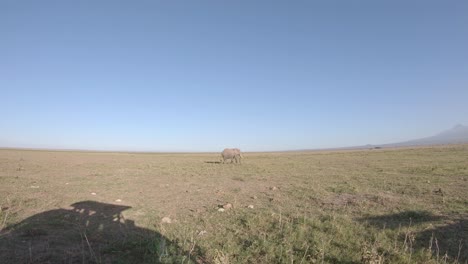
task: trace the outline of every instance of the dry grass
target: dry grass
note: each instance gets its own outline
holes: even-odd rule
[[[219,164],[219,154],[165,154],[74,152],[14,150],[0,150],[0,259],[13,263],[110,263],[174,263],[287,263],[451,263],[468,261],[468,145],[411,149],[315,152],[263,153],[246,153],[242,164]],[[230,202],[234,208],[218,213],[218,206]],[[170,217],[173,223],[161,224],[162,217]]]

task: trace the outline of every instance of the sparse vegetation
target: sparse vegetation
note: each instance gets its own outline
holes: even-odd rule
[[[242,164],[219,164],[219,154],[175,154],[68,152],[13,150],[0,150],[0,259],[9,263],[217,263],[468,263],[468,145],[437,147],[320,152],[246,153]],[[218,211],[219,204],[232,204],[228,210]],[[165,217],[170,217],[171,221],[160,221]]]

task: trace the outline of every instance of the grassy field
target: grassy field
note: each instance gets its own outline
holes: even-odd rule
[[[318,152],[246,153],[242,164],[219,164],[219,154],[167,154],[0,150],[0,263],[468,263],[468,145],[421,148]]]

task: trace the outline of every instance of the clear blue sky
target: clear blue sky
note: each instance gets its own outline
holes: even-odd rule
[[[468,1],[186,1],[34,1],[0,0],[0,147],[62,148],[159,151],[218,151],[226,147],[238,147],[244,150],[274,150],[318,148],[387,143],[431,135],[459,123],[468,125]]]

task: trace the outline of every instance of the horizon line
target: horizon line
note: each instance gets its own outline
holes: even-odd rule
[[[433,144],[423,145],[409,145],[393,146],[375,145],[369,144],[365,145],[344,147],[324,148],[319,148],[283,150],[255,151],[241,151],[244,153],[270,153],[293,152],[307,152],[330,151],[339,151],[345,150],[349,151],[358,150],[378,150],[385,149],[387,150],[392,149],[411,148],[418,147],[416,148],[429,147],[447,146],[456,145],[464,145],[468,144],[464,142],[458,143]],[[36,151],[68,152],[84,152],[107,153],[124,153],[147,154],[201,154],[220,153],[221,151],[155,151],[133,150],[112,150],[92,149],[58,148],[39,148],[17,147],[6,147],[0,146],[0,150],[13,150]]]

